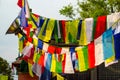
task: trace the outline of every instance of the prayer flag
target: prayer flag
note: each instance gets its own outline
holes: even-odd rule
[[[25,0],[25,11],[26,15],[25,16],[26,18],[30,18],[30,11],[29,7],[28,2],[29,1]]]
[[[62,60],[58,61],[60,60],[56,60],[56,72],[58,73],[62,73]],[[57,53],[56,55],[58,55]]]
[[[60,22],[61,26],[60,24],[61,33],[62,33],[63,42],[65,42],[66,34],[66,26],[65,25],[66,21],[65,20],[61,20]]]
[[[58,34],[58,39],[61,39],[61,32],[60,27],[59,20],[57,20],[57,24]]]
[[[80,20],[78,26],[77,36],[77,40],[81,39],[80,38],[81,30],[82,23],[82,20]]]
[[[49,44],[45,43],[43,43],[43,46],[42,51],[43,49],[46,53],[48,50]]]
[[[48,48],[48,52],[51,54],[54,54],[55,52],[56,47],[55,46],[51,46],[51,44]]]
[[[29,75],[32,77],[34,77],[34,75],[32,71],[32,65],[33,64],[29,63],[29,59],[28,62],[28,63]]]
[[[15,33],[19,26],[17,25],[19,24],[17,19],[16,18],[12,24],[11,24],[6,33],[7,34],[11,34]]]
[[[45,54],[41,54],[40,59],[39,57],[38,63],[41,67],[45,67],[44,63],[45,59]]]
[[[38,38],[44,41],[48,42],[51,38],[54,27],[54,24],[55,20],[51,19],[50,19],[47,24],[47,19],[46,21],[45,21],[42,27],[38,36]],[[45,31],[46,31],[44,36],[43,34],[41,34]],[[47,27],[45,26],[47,25]],[[45,28],[46,27],[46,30]],[[45,30],[44,31],[44,29],[45,29]]]
[[[76,60],[77,60],[75,51],[75,47],[70,47],[71,58],[72,60],[73,68],[75,68],[75,64]]]
[[[95,31],[94,39],[98,38],[100,36],[105,32],[106,28],[106,22],[107,24],[106,19],[108,17],[104,16],[99,16],[97,19],[97,21]]]
[[[92,42],[94,39],[96,26],[97,18],[94,18],[93,28],[92,35]]]
[[[95,47],[94,42],[92,42],[88,44],[88,58],[89,68],[94,68],[95,66]]]
[[[89,68],[88,57],[88,46],[84,46],[82,49],[84,57],[85,67],[87,70]]]
[[[114,22],[113,20],[114,24],[116,21],[120,19],[120,12],[116,12],[117,13],[114,13],[113,18]],[[119,24],[120,26],[120,22],[118,21],[118,24],[114,25],[112,23],[112,28],[114,31],[114,27],[115,29]]]
[[[35,51],[33,57],[33,62],[36,63],[36,58],[38,53]]]
[[[88,69],[85,62],[86,61],[85,58],[84,54],[83,47],[78,47],[75,49],[77,52],[78,58],[78,62],[79,70],[80,72],[85,71]]]
[[[64,73],[68,73],[69,74],[74,73],[74,71],[72,63],[71,56],[70,52],[66,52],[66,58],[65,62],[66,60],[65,64],[65,68]]]
[[[35,63],[38,63],[39,59],[41,55],[38,53],[35,60]]]
[[[57,20],[55,20],[54,28],[53,33],[54,38],[56,43],[58,43],[58,27]]]
[[[65,66],[66,58],[66,54],[62,54],[62,73],[65,73]]]
[[[105,67],[109,67],[107,66],[111,65],[115,63],[118,63],[118,60],[115,60],[115,55],[113,55],[113,56],[105,60]]]
[[[43,26],[45,19],[40,18],[40,19],[39,27],[37,28],[41,28]]]
[[[45,69],[44,70],[44,71],[39,79],[40,80],[51,80],[51,72],[49,70]]]
[[[52,55],[48,53],[45,54],[47,54],[47,58],[45,66],[46,69],[50,71],[51,67]]]
[[[116,34],[114,36],[114,42],[115,52],[115,56],[116,60],[119,60],[120,58],[120,33]]]
[[[35,31],[33,30],[37,29],[37,27],[35,23],[31,20],[30,21],[29,19],[28,24],[31,25],[30,31]]]
[[[26,17],[25,18],[26,12],[25,14],[25,10],[24,6],[21,10],[21,12],[19,16],[20,18],[20,26],[23,27],[28,27],[28,23]]]
[[[26,55],[26,56],[30,57],[31,49],[33,46],[33,44],[28,42],[28,45],[25,46],[22,52],[22,54]]]
[[[33,37],[33,43],[36,48],[38,45],[38,39],[34,34]],[[40,47],[40,46],[39,45],[39,47]]]
[[[81,45],[87,45],[87,41],[86,30],[86,24],[85,26],[86,22],[84,21],[82,21],[82,25],[80,38],[79,43]]]
[[[108,30],[111,26],[112,28],[113,22],[114,24],[113,15],[115,14],[109,14],[111,15],[107,15],[107,28]]]
[[[0,80],[8,80],[8,76],[4,75],[0,75]]]
[[[85,19],[86,25],[85,23],[86,27],[86,33],[87,39],[87,43],[90,43],[92,41],[92,37],[93,25],[93,18],[87,18]]]
[[[41,76],[42,72],[41,74],[42,69],[41,71],[41,66],[36,63],[34,63],[32,69],[32,70],[37,76],[41,77]]]
[[[114,35],[119,34],[120,32],[120,23],[119,21],[116,25],[115,29],[114,30]]]
[[[57,47],[56,46],[55,52],[56,54],[60,54],[62,49],[63,48]]]
[[[94,43],[95,45],[95,64],[96,66],[99,65],[104,62],[104,57],[103,50],[102,37],[101,35],[99,38],[98,36],[97,40],[96,38],[94,42],[96,43]]]
[[[67,21],[65,27],[66,25],[66,44],[73,43],[77,43],[77,34],[79,21],[78,20],[75,20],[71,21]]]
[[[38,48],[41,49],[43,48],[43,40],[42,42],[39,38],[38,43]]]
[[[114,55],[113,46],[113,37],[112,28],[110,28],[105,32],[103,33],[102,38],[103,46],[104,60],[105,60],[113,56]]]
[[[65,80],[64,77],[60,76],[62,75],[57,74],[57,80]]]
[[[66,54],[64,53],[69,52],[69,48],[65,47],[62,47],[61,54]]]
[[[23,42],[22,38],[21,40],[22,36],[19,32],[18,36],[19,40],[18,38],[19,50],[20,54],[23,50]],[[21,37],[20,38],[20,36],[21,36]]]
[[[22,8],[24,5],[24,1],[26,0],[18,0],[17,5]]]
[[[52,56],[51,67],[50,71],[52,72],[56,72],[56,61],[55,54],[52,54]]]

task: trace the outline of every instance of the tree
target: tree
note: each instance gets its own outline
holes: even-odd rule
[[[120,10],[120,0],[86,0],[82,2],[81,2],[78,0],[77,1],[77,8],[73,9],[75,7],[70,4],[66,6],[64,6],[60,11],[59,9],[60,14],[73,19],[74,18],[76,17],[74,16],[78,14],[79,15],[78,18],[82,19],[92,17],[97,17],[101,15],[107,15],[115,12],[119,12]],[[76,12],[78,13],[75,13]]]
[[[8,76],[8,80],[13,80],[11,73],[11,69],[8,62],[2,58],[0,56],[0,74]]]
[[[64,6],[64,8],[60,10],[60,12],[62,15],[66,15],[65,16],[73,19],[73,15],[74,16],[76,15],[72,12],[74,12],[73,7],[70,3],[68,6]]]

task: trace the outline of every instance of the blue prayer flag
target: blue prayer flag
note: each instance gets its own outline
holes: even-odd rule
[[[105,60],[113,56],[114,55],[113,44],[113,37],[112,28],[109,29],[105,32],[103,33],[102,38],[103,46],[104,60]]]
[[[43,47],[43,42],[40,40],[38,40],[38,48],[42,49]]]
[[[116,60],[120,59],[120,33],[119,33],[115,35],[114,36],[114,42],[115,52],[115,56]]]
[[[28,27],[28,23],[25,16],[26,15],[25,8],[24,6],[21,10],[20,17],[19,15],[20,19],[20,26],[23,27]]]

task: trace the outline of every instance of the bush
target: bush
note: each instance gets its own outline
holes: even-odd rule
[[[0,73],[1,75],[5,75],[8,76],[8,80],[13,80],[13,75],[12,77],[11,72],[12,72],[9,64],[7,61],[0,57]]]

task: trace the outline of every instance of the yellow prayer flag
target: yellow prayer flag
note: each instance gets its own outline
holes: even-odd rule
[[[4,75],[0,75],[0,80],[8,80],[8,76]]]
[[[82,21],[82,25],[80,37],[79,44],[82,45],[87,45],[87,41],[86,28],[86,24],[85,26],[86,22],[84,21]]]
[[[25,0],[22,0],[22,7],[25,7]]]
[[[74,20],[72,21],[67,21],[65,25],[66,31],[66,35],[65,39],[66,37],[65,41],[66,39],[65,43],[67,44],[72,43],[76,43],[77,39],[77,35],[78,29],[79,20]]]
[[[77,47],[76,49],[78,57],[78,59],[79,71],[86,71],[87,70],[85,64],[84,54],[82,48],[83,47]]]
[[[47,23],[47,19],[46,18],[42,26],[38,35],[38,38],[42,40],[44,39],[44,35],[42,35],[43,32],[45,28]]]
[[[64,80],[64,76],[63,78],[61,75],[57,74],[57,80]]]
[[[52,77],[58,76],[57,75],[57,73],[53,72],[52,73]]]
[[[68,36],[69,33],[70,21],[66,21],[68,22],[65,22],[66,33],[65,42],[67,44],[69,44],[69,37],[68,39],[69,34]]]
[[[36,62],[37,52],[35,52],[33,58],[33,62]]]
[[[56,70],[56,63],[55,54],[52,54],[52,58],[51,67],[50,71],[53,72],[57,71]]]
[[[22,34],[18,33],[18,38],[20,39],[24,36]]]
[[[115,56],[113,56],[105,60],[105,64],[106,62],[107,64],[115,60]]]
[[[19,33],[18,34],[18,39],[19,51],[21,53],[23,49],[23,42],[24,41],[20,40],[23,36]]]
[[[32,70],[32,64],[28,62],[28,63],[29,75],[32,77],[34,77]]]
[[[37,27],[31,19],[29,22],[28,20],[28,24],[32,25],[32,28],[30,29],[34,29],[33,30],[37,28]]]
[[[52,73],[52,77],[53,79],[56,75],[57,76],[57,80],[64,80],[64,77],[63,77],[57,73]]]
[[[32,14],[33,19],[37,22],[39,22],[39,16],[35,14]]]
[[[105,60],[105,67],[106,67],[114,63],[116,63],[115,58],[115,56],[113,56]]]
[[[54,27],[55,20],[51,19],[49,20],[45,19],[45,20],[42,27],[38,36],[38,38],[46,42],[48,42],[51,38]],[[43,33],[45,30],[45,35],[43,35]],[[47,22],[48,22],[48,23],[47,24]],[[46,26],[46,25],[47,25],[48,26]],[[45,29],[46,28],[46,31]]]
[[[21,53],[23,50],[23,41],[19,39],[18,44],[19,42],[19,52]]]
[[[37,48],[38,44],[38,39],[34,34],[33,36],[33,42],[34,46],[36,46]]]
[[[51,39],[51,37],[54,27],[55,20],[51,19],[50,19],[47,26],[46,33],[46,37],[45,35],[44,41],[48,41],[47,42]]]

